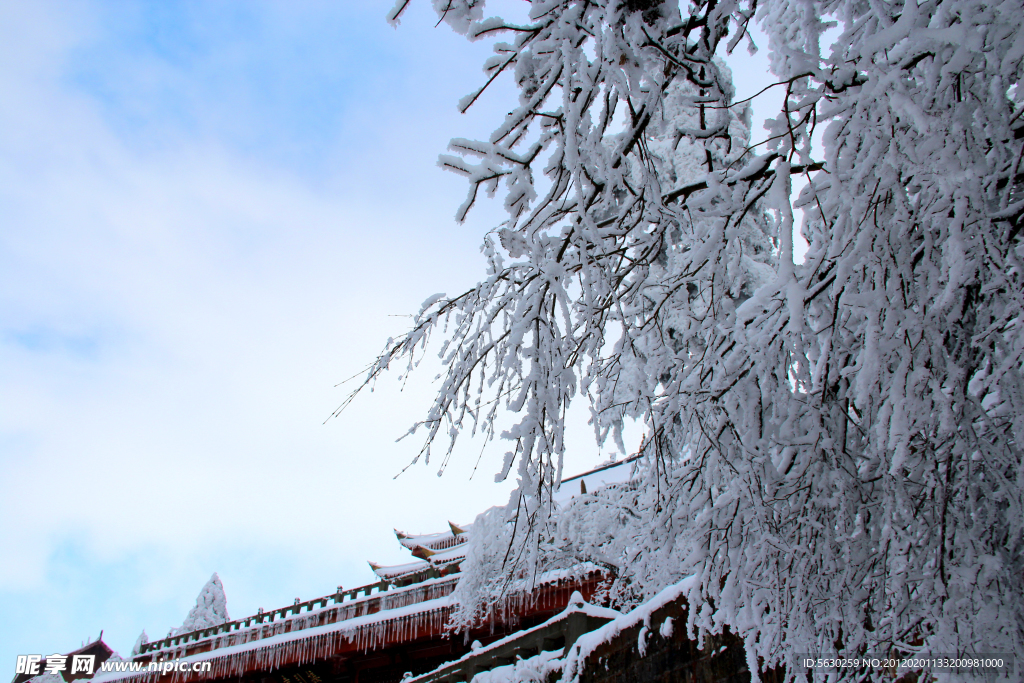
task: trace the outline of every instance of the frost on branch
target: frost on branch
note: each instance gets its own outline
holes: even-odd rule
[[[389,343],[369,373],[368,382],[397,362],[415,364],[436,330],[447,372],[423,423],[425,460],[437,436],[480,431],[491,440],[499,411],[516,415],[499,478],[515,472],[520,485],[508,508],[488,522],[508,545],[492,544],[468,564],[463,600],[485,606],[503,582],[528,581],[545,562],[602,562],[619,572],[614,594],[628,607],[689,575],[690,635],[730,629],[745,640],[749,661],[775,667],[796,652],[1024,652],[1024,468],[1021,445],[1024,434],[1024,236],[1024,95],[1020,88],[1024,42],[1021,3],[989,0],[793,0],[692,2],[535,0],[524,25],[483,18],[476,5],[452,3],[454,25],[471,39],[499,36],[484,85],[504,73],[519,85],[519,101],[486,141],[455,140],[441,163],[470,181],[460,219],[482,192],[502,191],[509,218],[485,238],[486,276],[474,290],[426,306],[407,335]],[[648,430],[636,484],[579,508],[559,509],[551,501],[561,476],[564,409],[577,396],[590,401],[597,438],[615,436],[626,418],[640,418]],[[753,133],[719,57],[742,42],[755,13],[770,37],[772,67],[785,103],[764,134]],[[793,229],[800,229],[810,245],[804,261],[795,261]],[[822,45],[823,31],[835,24],[841,34],[831,47]],[[807,182],[798,199],[791,188],[796,174]]]

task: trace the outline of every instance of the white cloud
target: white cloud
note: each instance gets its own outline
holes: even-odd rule
[[[117,37],[93,6],[10,3],[2,6],[3,46],[5,104],[0,112],[0,212],[5,216],[0,242],[0,445],[0,555],[17,560],[0,564],[0,600],[15,612],[31,604],[34,614],[0,629],[0,661],[24,650],[67,649],[106,624],[108,640],[125,649],[144,624],[159,633],[161,620],[174,623],[210,571],[220,570],[239,614],[290,599],[279,591],[325,592],[371,579],[363,559],[400,560],[402,555],[389,536],[392,524],[430,530],[451,515],[463,521],[502,497],[493,485],[467,492],[463,477],[437,480],[432,471],[415,470],[395,483],[391,478],[415,452],[411,443],[393,444],[424,404],[427,387],[414,384],[406,397],[388,387],[358,403],[342,419],[321,424],[346,394],[332,385],[359,370],[407,320],[388,316],[415,310],[426,289],[465,287],[479,269],[470,228],[452,228],[449,219],[456,203],[433,163],[442,129],[427,117],[454,110],[454,96],[420,103],[390,92],[389,110],[375,116],[353,108],[319,164],[297,169],[221,134],[224,122],[203,120],[206,105],[217,115],[244,110],[244,102],[203,101],[205,86],[176,82],[200,124],[191,130],[141,96],[124,104],[135,117],[144,112],[144,133],[165,139],[142,142],[112,108],[125,103],[98,97],[68,75],[82,73],[75,59]],[[122,69],[130,83],[183,79],[182,70],[144,55]],[[415,108],[428,134],[398,128]],[[413,160],[398,167],[398,154]]]
[[[211,572],[220,572],[234,616],[371,580],[363,560],[403,561],[390,527],[429,532],[503,502],[509,487],[491,484],[494,460],[467,482],[481,445],[463,445],[444,478],[436,478],[436,463],[391,479],[415,454],[419,441],[394,442],[423,411],[431,388],[427,371],[399,394],[397,382],[385,382],[336,420],[322,423],[348,391],[333,386],[368,364],[389,335],[400,333],[426,294],[465,288],[482,273],[478,237],[499,218],[487,204],[463,227],[450,221],[464,191],[463,180],[437,171],[433,162],[452,136],[485,135],[501,109],[501,91],[468,117],[456,114],[455,100],[478,83],[485,47],[433,28],[424,2],[396,33],[384,25],[385,2],[371,12],[326,2],[289,15],[278,3],[243,5],[256,23],[251,33],[231,16],[186,18],[177,30],[214,23],[196,34],[199,47],[152,35],[154,3],[122,4],[18,2],[0,2],[0,452],[0,557],[0,605],[10,617],[0,625],[0,662],[20,653],[65,650],[105,627],[108,641],[126,653],[144,625],[153,636],[180,621]],[[582,429],[571,470],[590,465],[597,454]],[[283,100],[317,103],[315,87],[342,88],[308,110]],[[162,40],[185,52],[168,58]]]

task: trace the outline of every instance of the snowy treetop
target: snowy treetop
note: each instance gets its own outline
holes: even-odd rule
[[[225,592],[218,574],[214,573],[208,582],[204,585],[197,598],[195,607],[191,609],[182,625],[169,633],[169,637],[219,625],[231,621],[227,609]]]

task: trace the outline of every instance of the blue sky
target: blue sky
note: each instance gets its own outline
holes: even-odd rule
[[[13,668],[16,654],[66,652],[104,629],[106,642],[126,655],[143,627],[153,639],[180,624],[211,572],[221,573],[232,615],[239,616],[371,581],[365,560],[397,563],[406,560],[390,529],[431,532],[505,501],[509,487],[491,481],[497,462],[469,480],[480,444],[466,444],[443,478],[432,464],[393,478],[417,451],[416,442],[395,442],[426,405],[431,387],[429,371],[399,393],[397,381],[380,384],[339,419],[323,422],[347,393],[335,385],[363,368],[429,294],[461,291],[481,275],[480,237],[501,218],[496,206],[485,204],[462,226],[451,219],[465,192],[462,178],[439,171],[434,163],[451,137],[485,137],[506,108],[511,86],[502,83],[467,115],[458,115],[454,103],[478,84],[488,45],[469,43],[436,23],[426,1],[416,2],[396,32],[383,19],[392,2],[0,1],[0,336],[0,613],[0,660]],[[585,469],[606,458],[580,428],[568,471]],[[757,58],[742,69],[739,96],[751,95],[765,70]],[[520,13],[524,2],[503,3]]]

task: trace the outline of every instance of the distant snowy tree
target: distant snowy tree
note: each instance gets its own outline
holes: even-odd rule
[[[414,365],[437,330],[447,371],[425,421],[425,460],[436,437],[480,430],[492,439],[500,411],[518,415],[498,478],[517,471],[519,487],[506,510],[479,521],[460,593],[469,619],[513,581],[528,579],[548,560],[575,554],[615,566],[619,599],[635,603],[690,574],[688,634],[730,629],[744,640],[752,670],[784,664],[797,652],[1024,652],[1024,234],[1024,92],[1024,8],[1018,0],[694,0],[532,0],[525,25],[484,18],[482,0],[434,0],[441,19],[471,39],[507,35],[484,66],[488,81],[508,72],[520,89],[519,102],[486,142],[455,139],[440,164],[469,178],[470,193],[456,216],[462,220],[480,192],[503,192],[509,219],[485,237],[486,278],[468,293],[428,298],[408,334],[388,343],[366,382],[402,361]],[[550,502],[561,476],[565,407],[579,395],[590,401],[598,438],[618,435],[625,419],[638,418],[648,426],[642,470],[635,487],[560,512]],[[745,138],[745,116],[718,56],[746,42],[755,15],[769,35],[772,67],[785,105],[756,146]],[[802,233],[810,245],[803,262],[794,260],[795,209],[803,209]],[[840,680],[871,680],[882,672],[846,670]],[[838,39],[823,51],[822,34],[838,26]],[[807,186],[795,199],[790,178],[800,174]],[[396,22],[409,2],[400,0],[388,18]],[[459,103],[465,111],[482,89]]]
[[[126,659],[119,654],[118,652],[114,651],[106,661],[112,663],[130,661],[130,658]]]
[[[141,653],[142,647],[149,642],[149,640],[144,628],[136,641],[131,652],[131,656],[133,657]]]
[[[205,585],[197,598],[196,605],[190,611],[181,627],[171,630],[169,636],[177,635],[222,624],[230,620],[226,605],[226,598],[223,586],[217,573],[214,573],[211,578]],[[140,637],[140,642],[145,636],[145,631]]]

